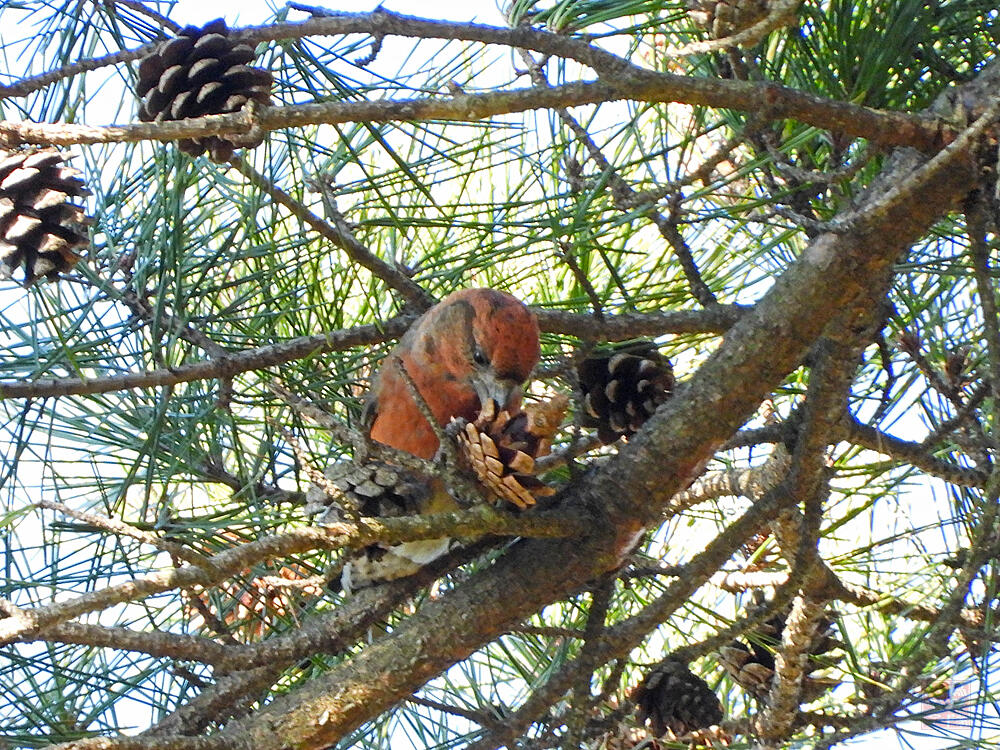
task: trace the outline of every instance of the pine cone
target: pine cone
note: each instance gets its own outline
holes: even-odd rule
[[[750,693],[761,700],[766,700],[771,688],[775,667],[775,653],[780,646],[787,612],[774,616],[746,635],[746,642],[733,641],[730,645],[719,649],[720,661],[733,680]],[[825,616],[819,623],[814,637],[809,647],[810,657],[807,663],[802,686],[802,700],[807,703],[815,700],[827,690],[838,684],[837,680],[813,675],[818,671],[835,664],[843,658],[842,654],[833,655],[829,653],[843,645],[833,634],[833,619]]]
[[[746,29],[765,18],[768,12],[768,0],[689,0],[688,5],[689,13],[696,24],[706,29],[712,38],[719,39],[734,35]]]
[[[308,569],[298,563],[273,560],[268,559],[258,564],[254,569],[244,569],[230,579],[213,587],[196,587],[185,590],[189,614],[196,628],[230,633],[243,643],[256,642],[272,631],[283,629],[283,622],[296,617],[299,610],[311,599],[324,595],[323,587],[306,580],[313,577]],[[222,530],[219,535],[233,545],[245,543],[245,536],[229,530]],[[201,552],[211,555],[219,549],[203,548]]]
[[[91,194],[79,177],[79,172],[64,163],[62,155],[53,149],[39,150],[30,149],[16,152],[0,152],[0,278],[10,278],[19,267],[23,269],[23,285],[29,286],[42,277],[53,280],[61,273],[70,270],[81,258],[74,250],[88,244],[87,228],[91,222],[85,215],[83,207],[69,202],[69,197],[81,197]]]
[[[458,434],[459,449],[469,466],[486,489],[498,498],[507,500],[522,510],[534,505],[537,498],[554,494],[555,490],[543,484],[535,475],[535,459],[549,452],[551,439],[562,420],[569,400],[564,396],[558,396],[545,404],[511,416],[506,410],[497,412],[496,404],[492,401],[482,409],[474,422],[466,424]]]
[[[578,377],[582,394],[582,425],[597,428],[598,436],[603,443],[611,444],[621,437],[631,437],[670,395],[674,384],[673,372],[669,361],[660,354],[653,342],[641,341],[593,353],[578,365]]]
[[[370,517],[394,517],[417,514],[430,494],[428,481],[403,468],[379,461],[368,461],[364,463],[355,463],[351,461],[340,461],[328,467],[324,473],[329,483],[325,488],[313,483],[307,492],[305,510],[308,515],[319,514],[316,519],[321,523],[338,522],[359,516]],[[334,496],[329,490],[337,490]]]
[[[327,468],[325,487],[314,483],[307,492],[305,510],[306,514],[317,514],[318,523],[332,523],[352,520],[358,517],[397,517],[453,509],[453,502],[448,494],[438,490],[434,481],[421,477],[404,468],[380,461],[360,463],[341,461]],[[453,545],[452,540],[445,538],[424,540],[393,545],[373,544],[347,554],[339,580],[331,582],[331,588],[349,593],[373,584],[412,575],[427,563],[446,553]]]
[[[247,65],[254,57],[253,47],[245,43],[235,43],[228,39],[229,29],[221,18],[200,28],[189,26],[181,30],[178,35],[159,44],[154,51],[142,59],[139,65],[136,92],[141,99],[138,115],[140,120],[158,122],[237,112],[250,100],[263,105],[269,105],[273,77],[270,72]],[[263,135],[245,136],[231,135],[179,140],[178,148],[189,155],[198,156],[207,150],[214,161],[224,162],[231,158],[236,147],[257,147],[263,140]]]
[[[656,736],[664,736],[668,731],[678,736],[719,724],[723,717],[721,702],[704,680],[692,673],[684,663],[668,658],[652,670],[646,677],[633,696],[638,708],[640,721],[649,723]]]

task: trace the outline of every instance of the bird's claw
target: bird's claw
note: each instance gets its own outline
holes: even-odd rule
[[[453,417],[444,428],[445,435],[446,435],[453,440],[457,438],[459,434],[463,433],[469,422],[468,420],[462,417]]]

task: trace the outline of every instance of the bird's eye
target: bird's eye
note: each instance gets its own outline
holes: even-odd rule
[[[481,366],[485,366],[489,363],[489,359],[483,350],[478,346],[476,346],[473,351],[473,360],[476,365]]]

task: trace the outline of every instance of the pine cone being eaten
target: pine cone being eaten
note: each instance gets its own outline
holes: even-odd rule
[[[228,38],[229,29],[221,18],[200,28],[189,26],[181,30],[176,37],[164,41],[140,61],[136,91],[141,100],[138,113],[140,120],[157,122],[237,112],[250,100],[268,106],[273,78],[270,72],[247,65],[254,57],[253,47],[245,43],[235,43]],[[230,135],[180,140],[177,148],[190,155],[199,156],[207,150],[214,161],[223,162],[231,158],[236,147],[257,147],[263,140],[263,135],[243,136]]]
[[[597,428],[598,436],[603,443],[611,444],[621,437],[632,437],[673,391],[674,379],[670,362],[660,354],[653,342],[643,341],[624,345],[593,353],[580,363],[577,373],[582,393],[582,425]]]
[[[0,277],[11,278],[17,268],[23,269],[23,285],[29,286],[42,277],[52,280],[75,265],[81,257],[74,250],[88,244],[87,228],[90,221],[85,215],[83,207],[69,202],[69,198],[90,195],[79,176],[79,172],[64,163],[62,155],[53,149],[0,152]]]
[[[730,645],[719,649],[720,662],[735,682],[760,700],[766,700],[771,688],[775,669],[775,653],[780,646],[787,613],[781,613],[764,622],[755,630],[746,634],[746,641],[732,641]],[[833,619],[825,616],[819,623],[809,649],[810,656],[806,666],[802,687],[802,700],[806,703],[815,700],[827,690],[838,684],[837,680],[813,674],[840,661],[844,655],[829,653],[843,645],[833,634]]]
[[[495,403],[491,401],[480,413],[474,422],[466,424],[458,436],[459,449],[480,482],[496,497],[507,500],[522,510],[534,505],[537,498],[554,494],[555,490],[542,483],[535,475],[535,459],[548,453],[551,439],[559,425],[568,403],[566,396],[558,396],[534,410],[523,411],[512,416],[506,411],[498,411]]]
[[[704,680],[692,673],[684,663],[669,658],[651,670],[632,697],[637,703],[640,721],[648,722],[656,736],[664,736],[668,731],[678,736],[719,724],[723,717],[721,702]]]

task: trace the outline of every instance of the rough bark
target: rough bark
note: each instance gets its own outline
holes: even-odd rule
[[[746,421],[760,403],[801,360],[818,336],[847,306],[873,304],[887,267],[969,188],[971,161],[960,156],[945,168],[922,174],[918,200],[887,201],[888,187],[906,182],[927,160],[915,152],[901,152],[890,161],[884,177],[860,205],[853,231],[818,235],[761,300],[730,329],[719,349],[616,457],[583,477],[564,496],[563,503],[584,505],[597,520],[587,539],[517,543],[497,564],[424,607],[389,636],[318,679],[282,697],[255,716],[230,726],[224,733],[229,739],[246,738],[257,748],[313,748],[328,745],[387,708],[532,613],[574,591],[604,571],[614,568],[644,525],[660,517],[671,496],[686,487],[719,446]]]

